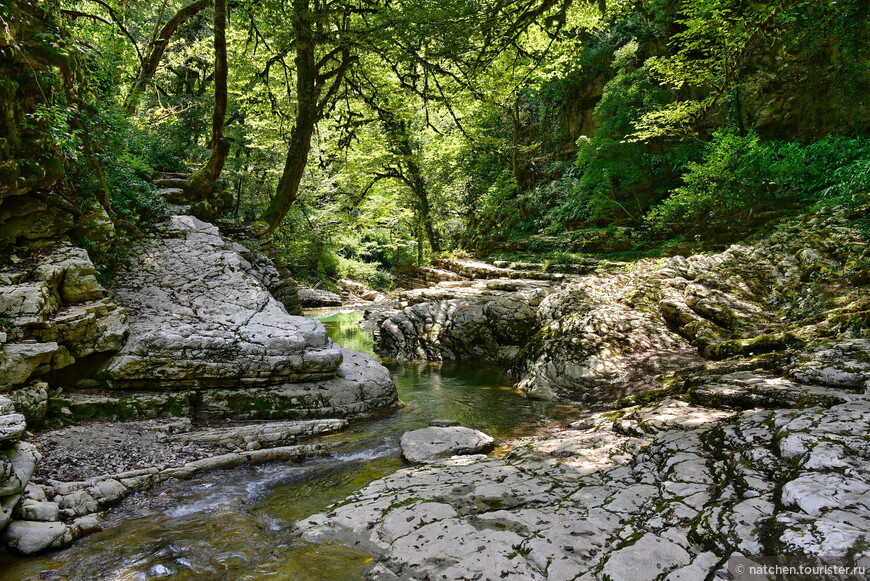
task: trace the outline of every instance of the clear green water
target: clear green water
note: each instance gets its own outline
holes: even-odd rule
[[[536,434],[549,424],[569,422],[579,411],[570,405],[527,400],[521,396],[498,368],[482,364],[410,364],[385,361],[395,378],[404,407],[369,420],[358,422],[342,433],[322,438],[340,445],[335,455],[300,463],[278,463],[212,473],[196,479],[165,485],[156,490],[137,494],[109,514],[104,530],[82,539],[68,549],[36,557],[20,558],[0,554],[0,579],[95,579],[140,580],[157,578],[230,580],[271,578],[304,581],[329,581],[360,580],[372,556],[339,545],[312,545],[294,537],[292,523],[319,511],[372,481],[403,468],[398,442],[403,431],[425,427],[432,418],[453,419],[502,439]],[[334,312],[313,315],[324,323],[332,339],[350,349],[372,353],[372,336],[359,328],[360,312]]]

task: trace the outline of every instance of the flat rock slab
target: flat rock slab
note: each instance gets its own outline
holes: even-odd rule
[[[18,414],[10,414],[6,415],[0,416],[0,441],[13,441],[19,439],[23,434],[26,428],[24,415]]]
[[[493,447],[494,439],[483,432],[469,428],[457,426],[451,427],[430,427],[407,432],[401,437],[401,445],[403,456],[409,461],[415,463],[430,463],[456,455],[475,454],[488,451]]]
[[[123,277],[116,291],[119,302],[131,308],[130,335],[127,343],[105,370],[114,387],[148,388],[233,387],[320,380],[332,378],[342,361],[342,352],[328,338],[322,325],[309,319],[289,315],[257,276],[255,269],[243,256],[244,248],[221,237],[216,227],[191,216],[172,216],[163,238],[153,239],[139,251],[138,265]]]
[[[343,302],[341,295],[325,290],[300,287],[298,291],[299,296],[302,307],[309,308],[314,308],[336,306],[341,306]]]
[[[372,579],[465,579],[675,581],[714,578],[722,560],[735,551],[747,556],[771,554],[775,549],[791,555],[867,558],[870,527],[870,491],[866,439],[870,414],[870,397],[859,396],[830,408],[759,410],[721,413],[670,400],[654,408],[639,407],[620,417],[612,412],[590,415],[572,429],[523,441],[502,457],[469,456],[449,458],[435,464],[407,468],[372,483],[322,513],[296,523],[304,540],[321,543],[336,542],[370,551],[377,559],[369,575]],[[771,524],[782,532],[776,539],[768,536]],[[632,423],[637,437],[626,435],[626,422]]]
[[[854,391],[816,385],[808,385],[799,383],[761,371],[746,371],[711,377],[701,377],[693,380],[700,384],[691,391],[691,398],[694,403],[714,407],[728,407],[736,409],[750,409],[758,407],[775,408],[785,408],[812,403],[828,406],[846,402],[855,397]]]
[[[269,447],[288,444],[317,435],[339,431],[347,426],[348,421],[343,419],[322,419],[320,420],[310,420],[262,423],[247,425],[209,429],[177,434],[169,438],[174,441],[192,442],[227,446],[257,448],[261,446]]]

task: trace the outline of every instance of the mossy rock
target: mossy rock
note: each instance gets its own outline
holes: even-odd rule
[[[712,360],[722,360],[737,356],[751,356],[783,350],[803,344],[801,340],[790,333],[778,333],[776,334],[765,334],[749,339],[735,339],[722,342],[707,349],[706,355]]]
[[[192,414],[195,391],[183,391],[182,392],[126,393],[121,397],[88,392],[68,392],[49,398],[47,419],[51,421],[60,419],[66,422],[74,422],[101,420],[116,420],[151,417],[188,416]]]
[[[46,64],[57,68],[66,73],[70,73],[76,70],[77,65],[75,56],[68,51],[46,43],[32,44],[28,49],[30,57]]]
[[[4,160],[0,162],[0,195],[5,190],[15,189],[20,178],[20,167],[17,161],[13,160]]]

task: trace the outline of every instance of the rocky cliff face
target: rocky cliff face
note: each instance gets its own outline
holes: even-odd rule
[[[479,359],[505,363],[512,361],[525,343],[529,341],[538,327],[535,312],[542,299],[554,290],[548,283],[540,281],[495,279],[473,282],[443,282],[431,288],[407,291],[399,294],[401,310],[376,312],[369,324],[374,324],[381,351],[387,355],[402,360],[468,360]]]
[[[21,440],[27,427],[37,427],[45,420],[49,402],[49,385],[47,379],[88,363],[103,354],[117,350],[123,343],[127,333],[126,312],[110,300],[94,276],[94,269],[84,250],[62,243],[22,259],[12,254],[13,262],[0,267],[0,311],[3,317],[0,327],[0,530],[14,518],[21,518],[28,484],[41,457],[35,445]]]
[[[0,334],[0,390],[11,398],[34,425],[44,418],[47,408],[46,377],[77,363],[85,363],[102,353],[116,351],[124,342],[127,332],[127,313],[112,301],[94,276],[94,268],[84,250],[61,243],[56,246],[12,264],[0,267],[0,309],[4,317]]]

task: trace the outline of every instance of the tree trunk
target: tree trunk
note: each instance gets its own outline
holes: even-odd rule
[[[307,157],[311,147],[311,141],[316,124],[319,118],[318,104],[319,92],[317,88],[317,68],[315,62],[315,44],[311,22],[308,0],[294,0],[294,17],[293,26],[295,34],[296,50],[295,60],[296,68],[296,88],[298,103],[295,124],[292,131],[285,165],[275,193],[262,218],[269,228],[263,233],[269,235],[274,232],[295,202],[307,162]]]
[[[226,45],[226,0],[214,0],[214,10],[215,94],[212,124],[212,135],[211,140],[212,150],[208,160],[204,167],[192,175],[184,188],[186,196],[190,199],[201,199],[209,195],[214,183],[219,177],[226,160],[230,147],[229,143],[224,137],[223,132],[225,121],[228,97],[227,80],[228,71]]]
[[[418,162],[418,158],[413,146],[408,125],[405,121],[396,118],[393,112],[379,105],[373,97],[365,95],[359,86],[355,88],[363,99],[377,114],[389,142],[388,149],[402,161],[399,165],[404,165],[405,170],[397,169],[398,177],[410,188],[416,199],[417,203],[418,219],[422,225],[431,249],[433,253],[441,252],[442,248],[439,236],[434,226],[428,192],[423,174]]]
[[[137,77],[125,102],[126,116],[132,116],[135,112],[142,92],[145,86],[153,77],[174,33],[182,23],[210,5],[213,0],[197,0],[179,10],[163,27],[160,32],[147,49],[146,55],[138,72]]]
[[[260,236],[269,236],[275,231],[297,199],[300,184],[303,177],[315,127],[336,97],[339,88],[343,83],[348,70],[358,57],[351,56],[349,46],[339,45],[318,61],[316,59],[317,39],[325,36],[323,17],[328,15],[328,10],[321,8],[322,12],[312,13],[309,0],[293,0],[293,27],[295,44],[296,90],[298,102],[294,126],[291,133],[285,165],[275,193],[262,218],[267,227]],[[331,69],[326,68],[329,63],[335,66]]]
[[[412,159],[408,165],[408,170],[411,188],[417,199],[419,218],[422,224],[431,249],[433,253],[438,253],[442,250],[439,236],[434,226],[427,188],[420,169],[415,160]]]

